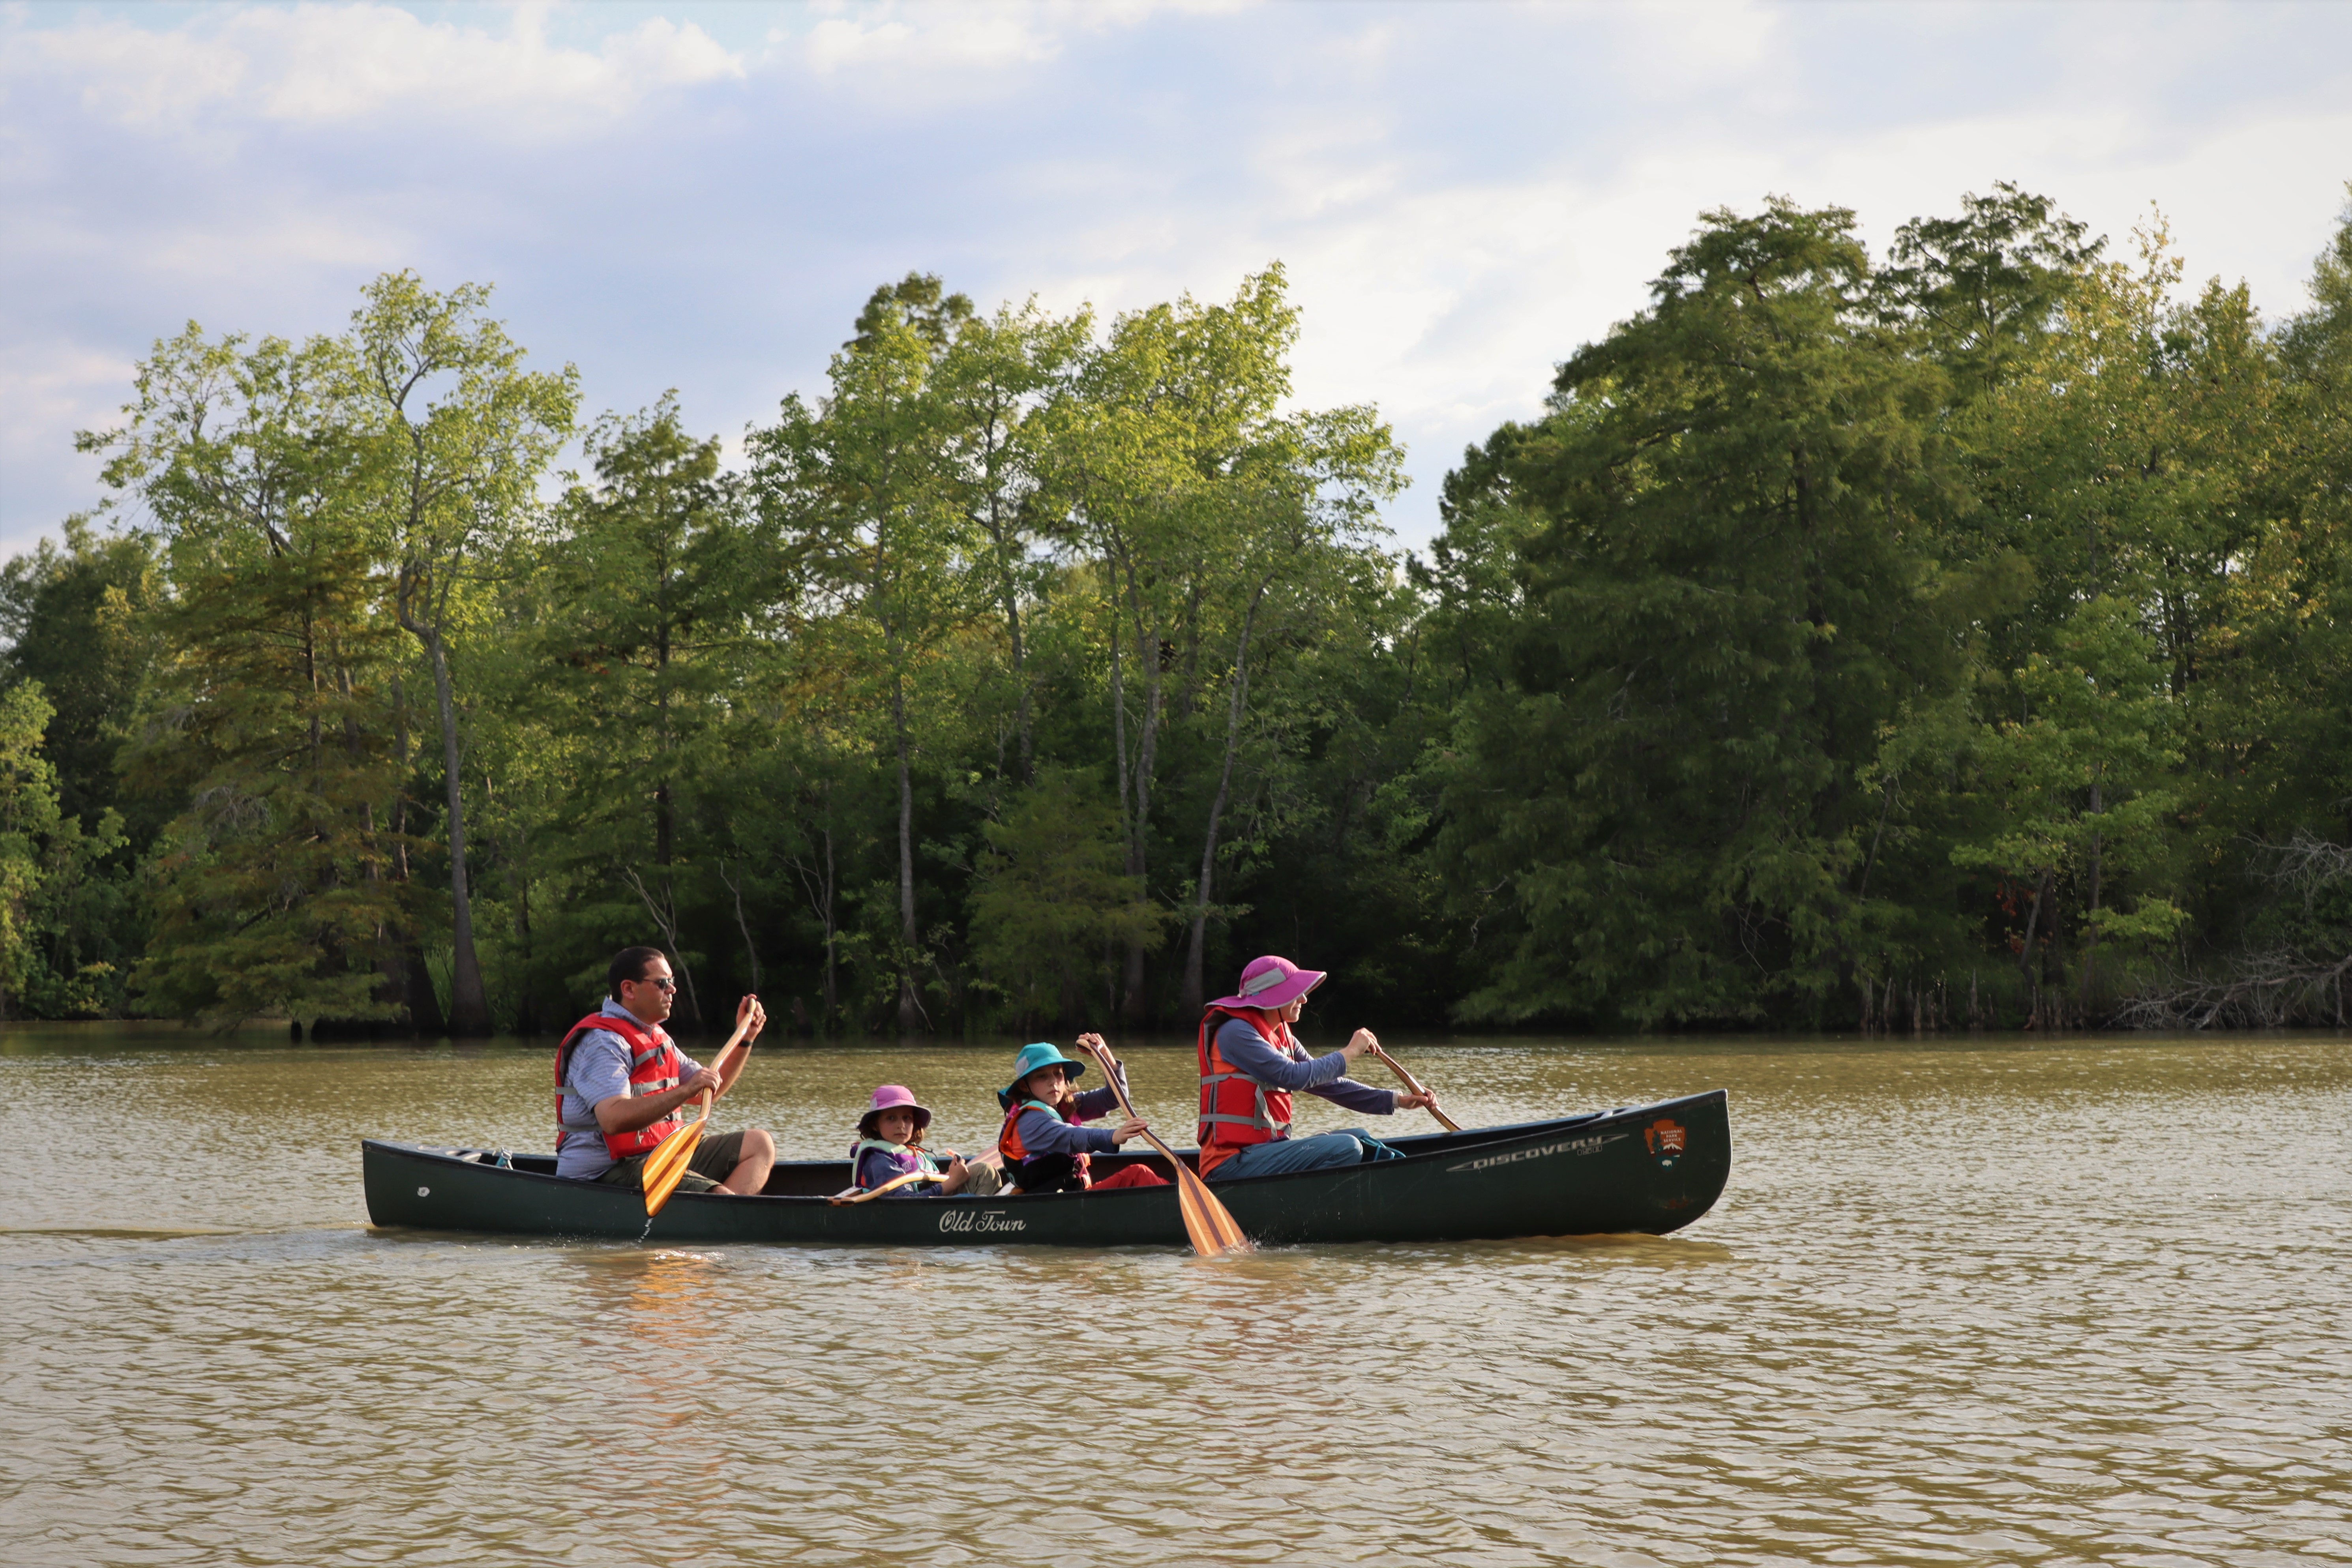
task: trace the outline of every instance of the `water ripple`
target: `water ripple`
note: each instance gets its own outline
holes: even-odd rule
[[[1212,1265],[1156,1250],[653,1248],[373,1234],[361,1223],[353,1140],[362,1133],[536,1146],[545,1064],[525,1052],[89,1050],[0,1056],[0,1304],[14,1330],[0,1390],[0,1559],[46,1564],[902,1563],[1935,1564],[2352,1563],[2352,1185],[2341,1129],[2352,1121],[2352,1050],[2333,1041],[2087,1042],[1910,1051],[1745,1042],[1424,1048],[1418,1055],[1460,1110],[1492,1121],[1722,1084],[1732,1089],[1739,1158],[1725,1205],[1690,1236],[1276,1250]],[[966,1122],[1000,1064],[972,1053],[792,1052],[741,1107],[799,1153],[832,1152],[874,1079],[903,1076]],[[1139,1052],[1139,1084],[1173,1104],[1181,1058]],[[108,1107],[62,1152],[48,1130],[59,1103]],[[126,1167],[121,1148],[177,1150],[173,1160]]]

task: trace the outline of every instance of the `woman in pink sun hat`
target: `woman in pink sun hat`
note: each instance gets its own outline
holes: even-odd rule
[[[1359,1028],[1341,1050],[1313,1058],[1292,1037],[1288,1026],[1300,1016],[1307,994],[1326,978],[1325,972],[1302,970],[1286,959],[1268,954],[1245,965],[1236,993],[1208,1004],[1197,1040],[1200,1068],[1199,1171],[1208,1181],[1225,1180],[1358,1163],[1381,1146],[1356,1129],[1297,1139],[1290,1137],[1294,1092],[1309,1092],[1361,1113],[1382,1115],[1434,1104],[1434,1097],[1374,1088],[1345,1077],[1348,1067],[1379,1043],[1370,1030]]]

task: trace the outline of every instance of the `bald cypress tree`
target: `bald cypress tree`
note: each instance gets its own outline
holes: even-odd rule
[[[1483,930],[1488,980],[1465,1010],[1493,1019],[1548,1013],[1618,1014],[1642,1022],[1749,1019],[1824,1000],[1905,931],[1883,827],[1890,798],[1873,768],[1889,729],[1947,700],[1961,681],[1952,582],[1938,569],[1951,517],[1965,504],[1952,453],[1934,427],[1945,381],[1880,321],[1870,268],[1848,212],[1774,203],[1753,217],[1717,211],[1655,281],[1651,308],[1563,364],[1547,420],[1502,431],[1448,503],[1473,531],[1519,541],[1494,680],[1465,691],[1439,849]]]
[[[88,443],[111,451],[108,480],[140,496],[163,529],[167,598],[155,615],[167,652],[123,761],[132,790],[181,803],[161,837],[152,866],[153,935],[135,981],[153,1008],[226,1023],[270,1015],[295,1020],[392,1018],[401,1007],[382,987],[381,962],[415,916],[391,866],[404,842],[388,820],[400,774],[383,686],[395,647],[368,530],[352,508],[364,460],[333,389],[346,371],[336,343],[208,338],[194,326],[144,363],[125,427]]]

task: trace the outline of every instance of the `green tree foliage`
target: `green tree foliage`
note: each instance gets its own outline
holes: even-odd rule
[[[1942,380],[1875,322],[1868,266],[1847,212],[1774,205],[1752,219],[1719,212],[1658,280],[1652,310],[1562,366],[1550,420],[1496,437],[1494,479],[1470,506],[1541,509],[1517,555],[1523,607],[1505,635],[1508,684],[1467,697],[1445,799],[1454,821],[1442,840],[1488,897],[1509,895],[1508,949],[1470,1006],[1497,1018],[1619,1008],[1639,1021],[1764,1017],[1777,1003],[1827,995],[1901,922],[1883,871],[1874,896],[1869,841],[1879,805],[1856,774],[1907,705],[1933,705],[1958,683],[1950,586],[1936,568],[1939,542],[1963,502],[1954,454],[1934,427]]]
[[[1436,763],[1456,907],[1479,924],[1485,980],[1465,1004],[1474,1016],[1890,1022],[2092,1017],[2228,952],[2277,896],[2265,846],[2321,831],[2343,773],[2314,718],[2343,700],[2333,606],[2341,521],[2316,519],[2348,471],[2327,440],[2325,310],[2270,334],[2239,286],[2186,293],[2159,220],[2126,266],[2045,200],[2002,185],[1951,219],[1915,219],[1875,269],[1840,211],[1714,215],[1658,281],[1651,310],[1567,362],[1549,418],[1499,432],[1449,484],[1430,631],[1461,681],[1452,752]]]
[[[1958,218],[1916,218],[1898,228],[1888,262],[1876,272],[1875,284],[1888,319],[1908,329],[1930,358],[1951,373],[1959,400],[2011,384],[2018,357],[2045,343],[2060,310],[2078,280],[2105,247],[2104,240],[2089,238],[2084,226],[2058,212],[2052,202],[2003,181],[1990,196],[1968,195]]]
[[[1125,874],[1116,807],[1100,797],[1100,782],[1069,771],[1049,768],[1009,803],[1001,819],[982,827],[987,848],[978,859],[971,901],[975,958],[984,985],[1003,998],[1013,1021],[1075,1023],[1112,1004],[1107,989],[1118,971],[1118,958],[1132,946],[1156,947],[1165,933],[1169,912],[1147,900],[1140,879]]]
[[[741,689],[755,614],[773,598],[771,557],[753,531],[739,483],[720,472],[718,441],[687,435],[673,397],[635,418],[603,420],[587,441],[597,484],[572,488],[560,508],[533,579],[535,638],[517,668],[511,700],[535,713],[545,761],[560,757],[563,787],[552,796],[552,834],[568,863],[565,921],[581,928],[582,946],[619,945],[650,921],[681,973],[683,1016],[701,1020],[694,944],[681,940],[681,902],[711,896],[716,875],[698,809],[712,794],[730,695]]]
[[[193,325],[143,364],[125,429],[88,444],[111,450],[106,478],[142,500],[164,532],[163,571],[171,591],[154,615],[168,656],[124,763],[134,788],[182,803],[154,847],[153,935],[135,979],[154,1007],[228,1021],[266,1014],[296,1019],[385,1017],[398,1009],[383,989],[393,935],[405,921],[402,888],[390,874],[398,836],[386,819],[395,786],[380,689],[389,636],[358,498],[364,496],[364,449],[346,437],[345,353],[332,341],[209,339]]]
[[[1425,562],[1382,548],[1400,455],[1375,409],[1298,406],[1289,374],[1300,321],[1277,266],[1214,298],[1097,315],[974,302],[921,271],[873,290],[819,387],[748,432],[740,466],[671,397],[592,427],[579,477],[549,482],[577,396],[572,373],[533,373],[475,289],[379,279],[346,332],[300,344],[189,332],[156,347],[104,452],[121,510],[0,570],[0,994],[16,1011],[290,1017],[323,1026],[547,1027],[592,1000],[611,948],[652,939],[675,953],[688,1025],[751,988],[802,1029],[975,1029],[1045,1020],[1182,1026],[1240,962],[1273,950],[1335,972],[1319,1002],[1349,1018],[1843,1026],[2335,1021],[2352,944],[2352,220],[2318,258],[2308,310],[2265,323],[2242,286],[2193,286],[2157,218],[2120,258],[2048,198],[2001,184],[1867,250],[1851,212],[1786,203],[1706,215],[1634,316],[1565,358],[1541,416],[1495,430],[1446,480]]]
[[[153,622],[160,587],[154,542],[142,532],[101,532],[90,516],[69,517],[62,529],[63,547],[44,539],[34,551],[0,565],[0,640],[6,644],[5,680],[38,682],[55,710],[42,745],[58,770],[61,808],[91,822],[105,809],[135,805],[121,793],[114,763],[159,651]]]
[[[110,918],[120,915],[121,900],[98,868],[123,841],[117,815],[104,809],[91,832],[60,808],[57,773],[44,752],[44,739],[55,712],[37,682],[22,681],[0,692],[0,1017],[18,1011],[48,1017],[96,1015],[110,1011],[121,1000],[121,973],[105,942]]]
[[[919,281],[877,291],[860,319],[860,335],[832,359],[829,394],[814,405],[787,398],[776,425],[753,434],[754,481],[772,527],[783,538],[796,594],[816,613],[803,617],[804,635],[823,637],[835,667],[867,677],[867,699],[893,764],[897,798],[896,928],[888,945],[897,979],[897,1019],[900,1029],[916,1028],[926,1019],[919,991],[929,962],[917,894],[916,753],[925,733],[949,717],[944,702],[953,686],[942,670],[953,643],[977,613],[976,583],[964,568],[975,552],[968,511],[958,504],[948,448],[955,426],[933,378],[950,331],[923,308],[928,288]]]
[[[359,1021],[396,1016],[383,972],[397,933],[411,923],[406,885],[393,875],[396,842],[385,818],[397,782],[387,706],[372,677],[382,668],[394,628],[371,617],[366,579],[347,553],[293,550],[283,555],[256,554],[219,571],[190,573],[166,632],[178,645],[159,714],[131,749],[132,784],[188,801],[155,847],[154,937],[136,978],[151,1005],[167,1012],[231,1022],[257,1016]]]
[[[440,734],[451,917],[450,1026],[458,1034],[487,1034],[491,1025],[472,920],[460,720],[452,670],[452,646],[469,616],[476,576],[499,567],[533,512],[538,479],[572,427],[577,405],[576,374],[526,372],[523,352],[485,311],[489,290],[471,284],[437,295],[406,271],[382,276],[363,290],[365,302],[341,345],[343,416],[337,436],[355,443],[365,465],[353,484],[377,551],[392,568],[394,618],[419,644],[432,688]]]

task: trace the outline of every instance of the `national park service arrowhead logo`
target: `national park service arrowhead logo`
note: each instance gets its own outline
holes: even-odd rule
[[[1684,1126],[1669,1119],[1661,1118],[1648,1125],[1643,1131],[1645,1146],[1663,1166],[1671,1166],[1686,1149],[1686,1131]]]

